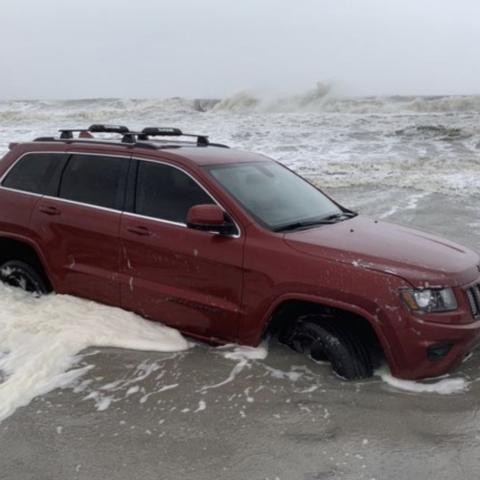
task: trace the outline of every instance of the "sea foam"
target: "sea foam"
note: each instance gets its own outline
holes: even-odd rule
[[[176,330],[143,319],[129,312],[73,297],[53,294],[38,298],[21,290],[0,284],[0,421],[12,414],[18,407],[25,406],[35,397],[71,383],[89,370],[90,366],[76,367],[77,354],[86,348],[95,346],[124,348],[149,351],[168,352],[186,350],[190,345]]]

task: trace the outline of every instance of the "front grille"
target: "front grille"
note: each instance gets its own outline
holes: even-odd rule
[[[471,311],[473,316],[475,317],[479,315],[480,315],[480,284],[477,284],[467,289],[466,292]]]

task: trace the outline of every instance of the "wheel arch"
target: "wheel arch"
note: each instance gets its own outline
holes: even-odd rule
[[[41,249],[32,239],[19,235],[0,232],[0,264],[2,264],[6,261],[12,259],[24,260],[33,264],[32,266],[39,268],[39,273],[43,276],[50,288],[55,289],[54,281],[52,283],[52,276],[45,258]],[[19,256],[12,257],[13,252]]]
[[[338,312],[344,312],[353,317],[361,318],[372,330],[387,361],[390,366],[395,365],[395,360],[391,354],[391,346],[381,327],[377,318],[369,312],[358,306],[335,300],[310,295],[300,294],[287,294],[279,297],[274,301],[262,319],[262,329],[259,340],[270,333],[275,333],[286,327],[303,315],[315,313],[322,313],[332,310]]]

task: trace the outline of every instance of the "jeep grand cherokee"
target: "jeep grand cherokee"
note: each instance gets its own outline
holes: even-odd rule
[[[255,346],[271,331],[292,348],[309,354],[314,360],[329,359],[336,374],[349,379],[370,377],[382,354],[395,376],[414,379],[439,375],[451,370],[480,340],[480,275],[478,254],[455,243],[415,230],[371,219],[343,207],[305,180],[274,160],[209,142],[206,136],[186,136],[177,128],[147,128],[136,133],[123,126],[94,125],[84,130],[62,130],[59,137],[44,137],[28,143],[12,144],[0,164],[0,269],[2,281],[42,295],[54,291],[125,308],[178,329],[186,334],[213,343],[235,342]]]

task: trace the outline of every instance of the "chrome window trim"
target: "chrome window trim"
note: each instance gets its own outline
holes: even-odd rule
[[[5,187],[1,185],[0,184],[0,189],[3,190],[9,191],[26,195],[28,195],[36,197],[44,197],[44,195],[33,192],[30,192],[22,190],[16,189],[9,187]]]
[[[43,195],[42,197],[46,199],[58,201],[64,203],[86,207],[93,209],[96,209],[104,211],[118,214],[122,214],[123,212],[122,210],[114,209],[107,207],[100,206],[76,201],[62,198],[60,197],[54,197],[47,195]]]
[[[145,161],[158,164],[162,164],[177,169],[186,175],[196,183],[213,201],[218,206],[231,218],[236,228],[238,233],[230,235],[224,235],[233,238],[240,238],[242,231],[239,225],[218,200],[195,178],[190,173],[178,166],[161,159],[156,160],[138,157],[131,155],[109,154],[89,152],[63,151],[30,151],[23,154],[14,161],[0,179],[0,190],[6,190],[48,199],[105,211],[122,214],[147,220],[151,220],[168,225],[176,226],[184,228],[188,228],[186,223],[167,220],[143,215],[133,212],[129,212],[125,210],[114,209],[67,199],[60,197],[55,197],[3,186],[3,182],[9,173],[20,160],[26,156],[37,153],[43,154],[78,155],[113,157],[139,161]],[[215,232],[209,232],[207,231],[203,233],[217,234]]]
[[[156,221],[160,223],[169,225],[178,226],[184,228],[188,228],[186,223],[171,221],[169,220],[156,218],[131,212],[123,211],[122,214],[126,216]]]

